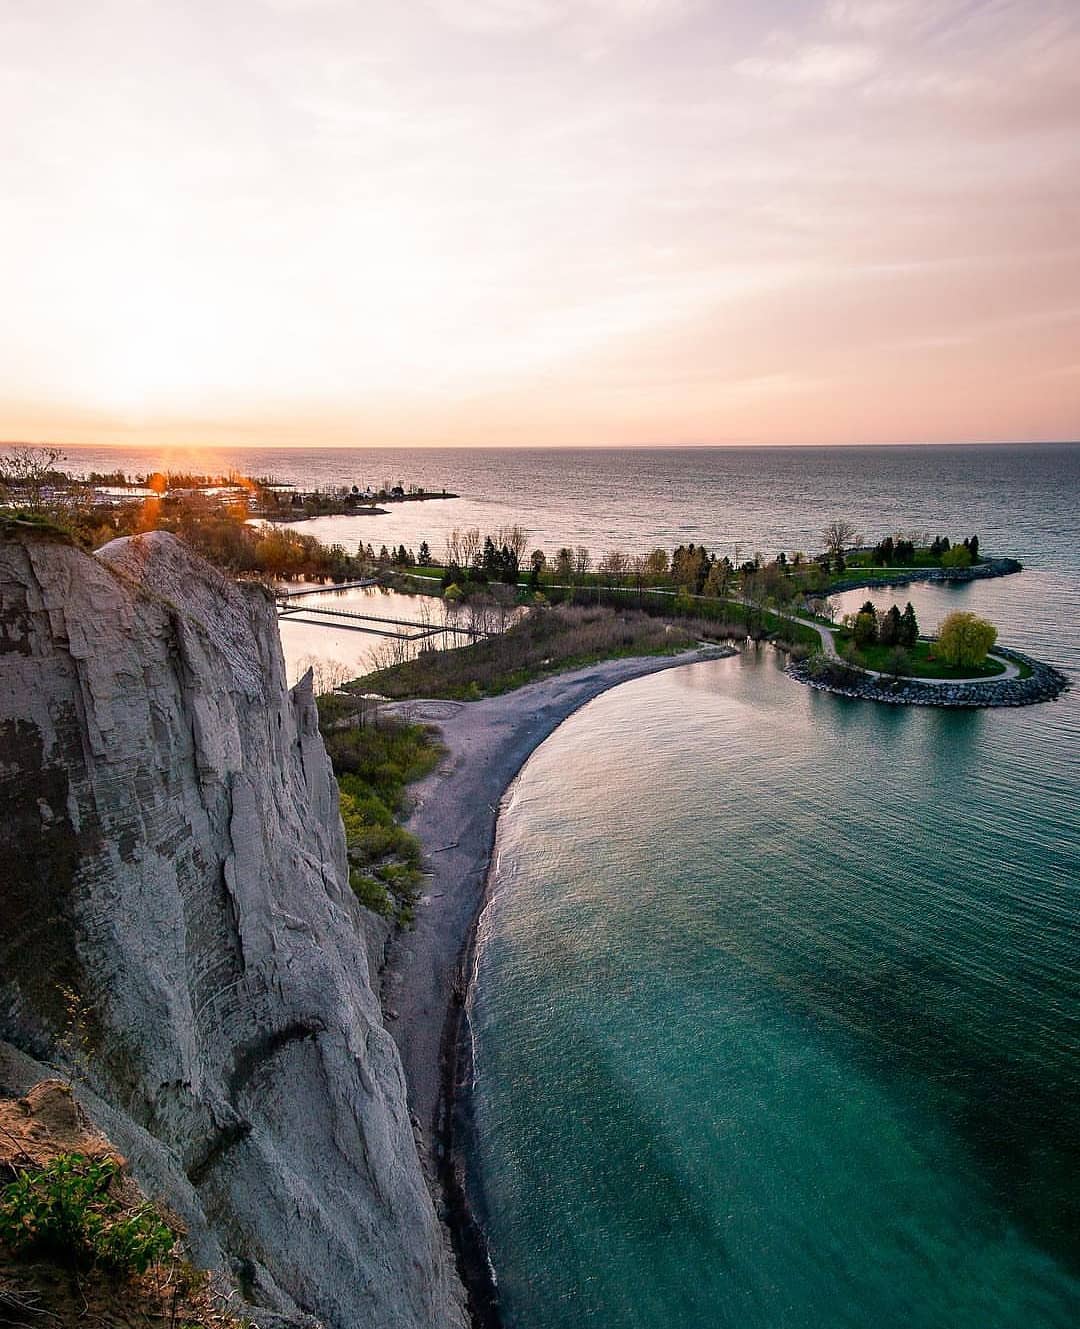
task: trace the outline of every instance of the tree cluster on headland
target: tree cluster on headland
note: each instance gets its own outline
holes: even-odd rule
[[[842,625],[834,630],[839,659],[843,664],[899,677],[958,677],[968,674],[993,674],[1001,672],[1001,663],[987,662],[987,654],[996,639],[996,630],[990,623],[970,613],[954,612],[943,620],[936,637],[921,639],[914,609],[910,600],[902,613],[896,603],[886,610],[878,610],[869,599],[854,613],[845,616]]]
[[[911,649],[916,644],[919,634],[918,622],[912,603],[908,601],[903,612],[894,604],[886,611],[878,611],[872,601],[867,600],[857,612],[846,617],[844,623],[848,627],[857,646],[862,647],[873,645],[898,646]]]

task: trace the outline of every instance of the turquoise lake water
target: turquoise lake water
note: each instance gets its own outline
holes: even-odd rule
[[[1075,887],[1080,875],[1074,796],[1062,815],[1059,708],[961,714],[850,703],[792,684],[769,648],[627,684],[577,714],[528,762],[500,824],[493,900],[485,919],[474,1007],[481,1198],[508,1324],[524,1326],[1074,1325],[1077,1316]]]
[[[1080,870],[1080,708],[1076,694],[1027,710],[956,712],[876,706],[815,693],[786,679],[779,654],[766,647],[621,686],[570,719],[528,762],[502,815],[471,1007],[475,1058],[473,1196],[487,1228],[506,1323],[519,1329],[668,1329],[675,1326],[1062,1329],[1080,1322],[1080,1000],[1076,912]],[[1013,578],[955,588],[916,586],[875,596],[882,605],[911,598],[926,630],[956,607],[990,615],[1005,641],[1080,673],[1076,491],[1066,482],[1001,497],[999,523],[1026,545],[1030,568]],[[864,590],[841,599],[846,609],[868,598]]]

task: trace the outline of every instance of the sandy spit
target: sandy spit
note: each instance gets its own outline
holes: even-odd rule
[[[420,838],[431,878],[417,911],[415,929],[392,938],[382,973],[382,1004],[402,1059],[419,1154],[449,1233],[467,1295],[470,1320],[475,1329],[503,1329],[498,1292],[484,1234],[468,1202],[463,1137],[470,1131],[468,1095],[462,1092],[471,1080],[471,1052],[464,1013],[478,920],[483,907],[499,808],[509,787],[531,753],[570,714],[607,689],[634,678],[734,652],[730,647],[706,647],[672,656],[614,660],[537,681],[506,695],[469,703],[425,701],[395,703],[385,708],[407,719],[436,723],[448,753],[436,771],[414,787],[415,804],[407,826]]]
[[[421,1158],[429,1166],[438,1123],[445,1072],[442,1054],[448,1019],[454,1024],[465,994],[464,962],[482,905],[500,801],[529,755],[568,716],[602,692],[625,681],[721,654],[713,648],[667,656],[611,660],[531,683],[511,693],[474,702],[422,701],[396,703],[386,708],[406,718],[437,724],[448,756],[433,773],[414,786],[414,809],[406,825],[419,837],[431,875],[412,930],[398,934],[389,947],[382,980],[383,1005],[404,1066],[410,1107],[422,1130]]]

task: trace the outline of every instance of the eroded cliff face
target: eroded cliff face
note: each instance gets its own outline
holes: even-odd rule
[[[261,588],[235,586],[164,533],[113,542],[94,557],[54,543],[0,543],[0,1035],[28,1058],[67,1070],[149,1193],[161,1195],[186,1220],[199,1261],[231,1270],[248,1299],[291,1316],[306,1311],[331,1326],[451,1326],[462,1322],[457,1281],[417,1162],[399,1059],[370,986],[361,911],[349,890],[337,795],[308,685],[287,690],[272,601]]]

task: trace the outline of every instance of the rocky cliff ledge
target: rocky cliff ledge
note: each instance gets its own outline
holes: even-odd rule
[[[166,534],[115,541],[94,557],[50,540],[0,541],[0,854],[4,927],[0,935],[0,1076],[14,1093],[52,1069],[72,1078],[92,1115],[127,1156],[140,1183],[184,1218],[197,1261],[229,1271],[247,1300],[301,1324],[313,1316],[333,1329],[460,1325],[460,1291],[417,1160],[399,1059],[370,986],[361,912],[349,889],[337,796],[308,683],[287,690],[272,601],[259,587],[238,587]]]

